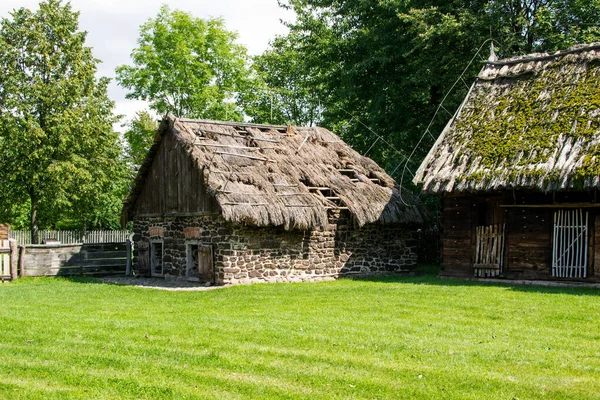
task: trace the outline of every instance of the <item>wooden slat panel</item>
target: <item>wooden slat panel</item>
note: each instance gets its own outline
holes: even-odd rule
[[[600,270],[600,213],[597,213],[595,216],[593,248],[592,247],[593,260],[592,275],[597,275]]]
[[[208,245],[200,245],[198,248],[198,274],[201,281],[209,282],[213,282],[213,256],[212,247]]]
[[[445,274],[450,275],[470,275],[472,272],[471,265],[471,261],[473,246],[471,236],[471,225],[472,197],[463,195],[459,197],[444,196],[442,200],[441,225],[442,229],[441,258],[441,264]]]

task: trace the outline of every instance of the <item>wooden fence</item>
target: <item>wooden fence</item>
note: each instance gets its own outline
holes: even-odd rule
[[[18,254],[17,245],[14,240],[0,240],[0,280],[15,279],[17,276],[17,261]]]
[[[123,243],[52,245],[34,245],[22,246],[25,250],[20,259],[21,276],[93,276],[123,274],[131,267],[131,240]]]
[[[109,230],[85,231],[85,235],[83,231],[53,231],[45,230],[38,232],[39,242],[42,244],[49,241],[56,241],[61,244],[68,244],[87,243],[91,244],[112,243],[125,243],[129,238],[132,232],[125,230]],[[31,231],[25,230],[9,230],[9,237],[16,240],[19,245],[31,245]]]

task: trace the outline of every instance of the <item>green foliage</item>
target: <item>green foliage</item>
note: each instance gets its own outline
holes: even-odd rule
[[[271,48],[253,59],[253,68],[257,77],[254,81],[255,86],[241,94],[242,103],[246,115],[250,116],[255,123],[288,124],[303,126],[312,126],[319,121],[321,109],[319,102],[320,84],[316,77],[306,73],[308,67],[305,63],[305,59],[301,52],[301,46],[298,35],[290,34],[291,35],[277,37],[271,43]]]
[[[128,152],[134,167],[137,170],[142,163],[152,144],[158,127],[156,119],[147,111],[141,111],[136,113],[136,116],[129,122],[127,131],[124,133],[124,137],[128,146]]]
[[[252,285],[196,292],[176,292],[108,285],[85,279],[26,279],[0,286],[2,337],[0,398],[18,399],[368,399],[594,399],[600,392],[600,352],[598,326],[598,289],[526,287],[468,283],[422,276],[406,278],[383,278],[316,283]]]
[[[502,1],[491,1],[487,7],[490,27],[494,35],[501,44],[502,54],[508,56],[523,54],[535,51],[553,51],[566,48],[578,43],[587,43],[600,40],[600,2],[585,0],[546,0],[530,1],[522,0],[516,1],[504,0]]]
[[[0,99],[0,171],[2,216],[19,226],[22,218],[20,213],[27,209],[30,213],[31,228],[36,229],[38,224],[49,228],[61,218],[71,218],[92,221],[100,226],[108,226],[118,215],[106,215],[106,205],[120,202],[125,169],[122,160],[119,136],[111,129],[115,119],[112,113],[113,103],[107,96],[108,79],[95,77],[97,61],[93,56],[90,48],[85,46],[86,33],[78,30],[78,13],[72,11],[69,3],[63,5],[61,0],[48,0],[40,3],[40,9],[35,13],[23,8],[14,11],[9,18],[3,18],[0,23]]]
[[[123,65],[117,68],[117,80],[120,85],[130,90],[126,98],[148,100],[153,110],[160,114],[172,113],[181,117],[229,120],[241,120],[242,114],[235,102],[238,92],[248,86],[249,73],[246,51],[244,47],[236,43],[237,34],[227,30],[222,19],[200,19],[179,10],[171,11],[167,6],[163,6],[157,16],[141,26],[138,46],[131,54],[133,66]]]

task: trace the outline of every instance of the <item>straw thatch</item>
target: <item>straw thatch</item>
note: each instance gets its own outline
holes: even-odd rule
[[[433,192],[486,191],[502,189],[533,189],[545,191],[572,189],[597,188],[600,183],[600,43],[576,46],[570,49],[552,54],[534,54],[495,62],[491,61],[485,65],[460,108],[446,127],[417,172],[414,182],[423,185],[423,190]]]
[[[134,206],[164,135],[172,134],[177,143],[182,145],[200,171],[209,195],[214,197],[224,218],[228,221],[259,226],[282,226],[286,229],[308,229],[327,226],[328,209],[347,209],[358,226],[377,221],[384,223],[400,222],[419,223],[423,221],[423,208],[415,197],[406,191],[399,192],[393,179],[372,160],[360,155],[329,130],[317,127],[293,127],[230,123],[212,121],[181,119],[168,116],[161,124],[154,143],[136,179],[133,190],[124,207],[124,220],[131,220]]]

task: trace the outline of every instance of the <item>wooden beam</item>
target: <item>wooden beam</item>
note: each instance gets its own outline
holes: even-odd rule
[[[225,203],[221,203],[221,205],[243,205],[260,206],[267,206],[270,204],[266,203],[247,203],[229,202],[223,202]]]
[[[215,131],[204,129],[197,129],[198,131],[203,132],[216,134],[235,138],[250,139],[252,139],[258,141],[262,141],[274,143],[280,143],[280,141],[278,140],[263,138],[258,138],[251,135],[250,134],[246,136],[231,133]]]
[[[226,148],[241,149],[253,151],[257,151],[261,149],[260,147],[236,146],[238,145],[215,144],[209,144],[201,143],[199,144],[195,144],[195,146],[204,147],[217,147]]]
[[[529,204],[507,205],[500,205],[501,208],[596,208],[600,207],[600,203],[557,203],[553,204]]]
[[[233,153],[227,152],[219,152],[218,150],[215,154],[231,156],[246,158],[254,160],[277,163],[276,162],[278,161],[274,160],[261,157],[246,155]]]
[[[205,124],[225,126],[234,127],[245,127],[269,129],[278,130],[287,130],[287,126],[281,125],[256,124],[252,123],[227,122],[221,121],[199,119],[177,118],[178,121],[184,122],[188,122],[200,124]]]
[[[9,239],[10,257],[10,272],[11,280],[16,280],[18,276],[18,268],[17,270],[18,262],[18,248],[16,240],[12,239]]]
[[[26,248],[24,245],[20,245],[19,248],[18,271],[20,272],[18,273],[19,277],[21,277],[25,276],[24,265]]]
[[[298,154],[304,145],[307,141],[309,139],[310,135],[306,135],[305,139],[303,141],[299,147],[296,151],[296,154]]]

